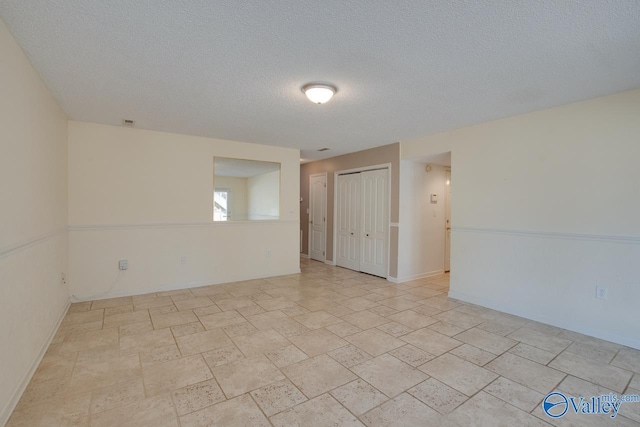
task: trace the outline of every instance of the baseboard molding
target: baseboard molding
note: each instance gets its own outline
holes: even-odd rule
[[[310,256],[308,254],[300,253],[300,257],[306,259],[310,259]]]
[[[568,322],[559,321],[535,314],[526,310],[514,309],[504,305],[499,302],[462,293],[450,289],[448,296],[451,298],[470,303],[524,318],[568,330],[612,342],[634,348],[640,350],[640,339],[632,337],[608,333],[604,331],[587,328]]]
[[[416,275],[399,278],[389,277],[386,279],[394,283],[402,283],[421,279],[439,275],[444,273],[444,270],[435,270],[433,271]]]
[[[88,294],[71,294],[71,302],[82,302],[130,296],[143,295],[151,293],[160,292],[180,290],[205,286],[215,286],[229,283],[260,279],[268,279],[274,277],[302,273],[299,268],[292,271],[284,272],[271,276],[263,276],[236,278],[223,281],[208,280],[204,281],[198,281],[174,284],[162,285],[142,289],[120,290],[114,290],[106,293]]]
[[[331,266],[335,266],[337,264],[334,261],[330,260],[325,260],[324,263]]]
[[[59,327],[63,320],[72,302],[68,300],[58,319],[51,330],[45,342],[28,370],[23,377],[23,379],[19,385],[14,391],[10,399],[0,413],[0,426],[4,426],[8,421],[10,416],[14,410],[28,385],[57,332]]]

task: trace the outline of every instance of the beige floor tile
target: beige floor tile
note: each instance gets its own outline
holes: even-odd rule
[[[485,368],[518,383],[541,393],[545,394],[551,391],[564,378],[565,373],[537,363],[510,353],[505,353],[486,365]]]
[[[417,367],[437,357],[420,349],[410,344],[405,345],[389,352],[389,354],[410,365],[414,367]]]
[[[99,347],[104,347],[117,344],[118,340],[118,330],[113,328],[94,331],[84,333],[67,335],[64,339],[62,345],[59,350],[59,353],[77,352],[83,350]]]
[[[640,374],[635,374],[631,381],[629,385],[629,387],[640,390]]]
[[[288,316],[278,310],[274,310],[276,311],[272,311],[249,316],[247,316],[247,320],[259,330],[265,330],[270,329],[286,320],[288,320]]]
[[[43,427],[60,426],[67,427],[76,426],[83,427],[88,425],[89,413],[89,407],[91,396],[89,392],[85,393],[65,396],[59,399],[27,408],[23,410],[16,409],[11,416],[5,427]]]
[[[69,383],[70,382],[68,377],[63,377],[46,381],[29,383],[18,403],[16,409],[18,411],[23,411],[27,408],[60,398],[63,394],[67,392]]]
[[[526,427],[533,426],[548,427],[548,424],[522,410],[516,408],[493,396],[481,391],[463,404],[455,410],[449,415],[450,419],[462,426],[467,426],[471,425],[492,427],[497,426],[519,426]]]
[[[132,305],[132,297],[119,297],[117,298],[106,299],[93,301],[91,308],[92,310],[96,310],[121,306],[127,306]]]
[[[388,400],[386,396],[366,382],[359,379],[331,391],[330,394],[355,415],[359,416]]]
[[[429,353],[437,356],[447,352],[463,344],[463,343],[459,341],[438,333],[427,328],[423,328],[408,334],[401,337],[402,340],[415,346]]]
[[[330,395],[326,394],[296,406],[288,410],[271,417],[272,424],[276,427],[304,426],[309,427],[331,426],[352,427],[364,426],[357,419]]]
[[[236,311],[230,311],[212,314],[203,315],[199,315],[200,321],[206,329],[215,329],[227,326],[246,322],[246,319]]]
[[[123,406],[136,401],[145,399],[144,387],[142,378],[135,378],[135,379],[103,388],[94,390],[91,395],[91,413],[94,414],[115,408],[119,406]]]
[[[289,380],[282,380],[253,391],[250,393],[263,412],[269,417],[308,400]]]
[[[310,313],[311,312],[307,309],[296,304],[297,305],[286,307],[280,308],[279,310],[284,313],[288,316],[295,316],[303,314]]]
[[[438,320],[415,312],[411,310],[407,310],[388,316],[388,319],[406,326],[413,329],[417,329],[425,327],[437,322]]]
[[[171,297],[150,297],[143,296],[139,297],[133,297],[133,303],[135,311],[166,306],[174,305]]]
[[[405,392],[397,397],[385,403],[369,412],[361,417],[362,421],[369,427],[405,427],[428,426],[448,427],[454,425],[449,423],[442,415]]]
[[[360,311],[378,306],[379,304],[360,297],[351,298],[345,299],[339,302],[342,305],[354,311]]]
[[[179,424],[171,399],[168,395],[163,395],[135,402],[93,415],[92,414],[90,425],[92,427],[136,427],[143,426],[166,427],[177,427]]]
[[[273,329],[267,330],[259,331],[245,335],[242,335],[231,338],[235,344],[247,357],[261,354],[288,346],[292,343]]]
[[[377,356],[402,346],[405,345],[405,342],[377,329],[373,328],[356,334],[345,337],[344,339],[354,345],[368,353],[374,356]]]
[[[195,314],[199,317],[200,317],[213,314],[221,313],[223,311],[220,308],[215,305],[210,305],[212,306],[208,306],[196,308],[193,309],[194,314]]]
[[[455,325],[465,329],[468,329],[476,326],[484,322],[484,319],[457,311],[453,310],[449,310],[434,316],[433,317],[443,322]]]
[[[519,343],[508,351],[511,353],[517,355],[541,364],[545,365],[549,363],[556,355],[556,354],[523,343]]]
[[[181,416],[202,409],[206,407],[226,400],[225,396],[215,379],[211,379],[202,382],[189,385],[178,389],[172,392],[173,401],[174,401],[177,414]]]
[[[556,336],[546,334],[542,332],[524,327],[508,335],[507,337],[552,353],[557,354],[567,348],[572,342],[568,340],[556,337]]]
[[[472,345],[476,347],[494,354],[499,355],[505,352],[518,343],[516,341],[477,328],[473,328],[455,336],[455,339]]]
[[[161,315],[151,316],[152,322],[155,329],[160,329],[189,323],[198,322],[198,319],[193,312],[189,310],[190,311],[181,311],[164,314]]]
[[[531,412],[536,406],[540,404],[545,395],[528,388],[503,377],[500,377],[486,387],[485,386],[484,391],[502,400],[527,412]]]
[[[171,330],[174,336],[174,337],[178,337],[186,335],[194,334],[195,333],[202,332],[205,330],[202,324],[198,321],[192,323],[188,323],[171,327]]]
[[[348,368],[361,363],[365,361],[370,360],[372,356],[359,348],[353,345],[348,345],[343,347],[333,350],[327,353],[330,356],[335,360],[344,366]]]
[[[420,370],[430,375],[449,386],[469,396],[473,395],[497,378],[496,374],[478,366],[450,354],[446,354],[434,359],[419,367]]]
[[[309,331],[305,326],[291,318],[282,320],[272,328],[286,338],[290,338],[289,337],[303,334]]]
[[[321,355],[287,366],[281,370],[307,397],[312,398],[338,387],[346,383],[356,379],[355,375],[327,355]]]
[[[408,310],[421,305],[419,302],[412,301],[398,297],[394,297],[392,298],[384,299],[377,302],[380,304],[394,309],[400,311]]]
[[[408,393],[442,414],[447,414],[456,408],[468,399],[468,397],[434,378],[430,378],[425,381],[408,390]]]
[[[386,318],[371,312],[364,310],[347,315],[342,317],[343,320],[348,322],[364,330],[376,327],[391,321]]]
[[[180,422],[183,427],[217,426],[240,427],[270,427],[269,422],[260,409],[249,395],[246,394],[224,402],[218,403],[187,415],[180,417]]]
[[[150,320],[144,322],[125,325],[119,326],[118,329],[121,336],[128,335],[132,335],[139,334],[145,332],[150,332],[154,330],[153,325]]]
[[[636,402],[638,401],[632,403],[630,402],[623,403],[619,411],[619,415],[623,416],[640,424],[640,402]],[[630,395],[635,395],[640,396],[640,390],[631,388],[628,388],[625,392],[625,394]]]
[[[468,328],[465,328],[445,322],[440,321],[428,326],[429,330],[430,329],[437,332],[447,336],[452,337],[466,330]]]
[[[86,302],[72,303],[69,307],[68,313],[72,313],[83,312],[88,311],[90,310],[92,305],[92,301],[90,301]]]
[[[610,363],[619,350],[621,346],[612,345],[610,346],[601,343],[577,342],[573,342],[565,351],[570,352],[585,358],[592,359],[604,363]]]
[[[386,354],[352,367],[351,370],[374,387],[382,392],[390,398],[395,396],[423,381],[429,377],[426,374],[399,360],[387,354]]]
[[[326,312],[322,310],[296,316],[295,315],[294,319],[302,324],[310,330],[322,328],[342,322],[341,319]]]
[[[549,363],[549,366],[577,377],[606,387],[618,393],[622,393],[627,385],[633,374],[626,370],[600,362],[594,360],[583,358],[568,352],[564,352]]]
[[[91,322],[61,325],[58,330],[53,340],[54,343],[58,343],[62,342],[67,335],[75,334],[79,334],[103,329],[103,321],[101,320]]]
[[[269,299],[264,300],[256,301],[257,304],[267,311],[279,310],[284,308],[288,308],[297,307],[298,305],[294,302],[286,298],[282,297],[275,298]]]
[[[73,324],[79,324],[93,322],[98,321],[102,321],[104,316],[104,312],[103,308],[98,310],[93,310],[85,312],[71,313],[72,312],[67,313],[65,317],[61,323],[61,326],[65,326]]]
[[[393,321],[379,326],[376,328],[395,337],[399,337],[400,336],[405,335],[411,332],[416,329],[408,327],[405,325]]]
[[[422,314],[428,316],[433,316],[442,312],[442,310],[426,305],[422,304],[418,306],[411,309],[420,314]],[[423,302],[422,300],[421,303]]]
[[[361,329],[356,326],[351,324],[347,322],[341,321],[340,323],[334,324],[326,327],[326,329],[340,337],[344,337],[350,335],[352,335],[356,333],[361,332]]]
[[[141,377],[141,369],[138,354],[114,357],[109,357],[104,359],[98,358],[89,358],[85,360],[79,359],[76,363],[69,385],[69,389],[75,392],[83,392],[109,386],[136,378]]]
[[[146,395],[150,397],[170,392],[176,389],[214,378],[210,370],[201,355],[196,355],[182,358],[163,363],[153,365],[143,368],[143,375],[145,386]]]
[[[640,350],[637,350],[629,348],[622,348],[619,352],[615,357],[611,363],[613,365],[636,373],[640,373]]]
[[[285,378],[278,368],[263,355],[251,357],[239,360],[212,368],[214,374],[227,398],[231,398],[265,386],[274,382],[283,380]]]
[[[178,310],[176,306],[172,304],[173,305],[167,305],[156,307],[149,308],[147,311],[149,312],[150,316],[154,316],[177,312]]]
[[[176,344],[174,342],[173,344],[166,346],[148,349],[139,352],[140,360],[142,367],[145,367],[160,363],[162,363],[181,358],[182,356]]]
[[[240,323],[232,325],[226,326],[222,328],[228,336],[232,338],[238,336],[245,335],[257,332],[259,330],[249,322],[243,322],[245,323]]]
[[[221,328],[220,328],[178,337],[176,337],[175,340],[183,356],[191,355],[229,346],[233,345],[232,341],[231,341]]]
[[[45,354],[32,378],[31,382],[39,382],[71,376],[77,357],[77,352],[71,352],[69,353],[63,353]]]
[[[306,359],[308,358],[306,354],[293,345],[289,345],[278,349],[267,352],[264,354],[279,368],[281,368]]]
[[[497,357],[496,355],[487,351],[480,349],[469,344],[465,344],[450,351],[450,353],[462,359],[475,364],[479,366],[484,366],[489,362]]]
[[[140,311],[128,312],[116,314],[105,316],[104,321],[104,327],[109,328],[143,322],[149,321],[150,319],[148,311],[142,310]]]
[[[104,315],[107,316],[129,312],[134,312],[132,303],[127,305],[118,306],[112,307],[108,307],[104,309]]]
[[[326,309],[335,305],[335,302],[327,298],[321,297],[317,297],[315,298],[307,298],[296,301],[299,305],[311,311],[316,311]]]
[[[130,354],[159,347],[169,346],[176,343],[170,329],[162,329],[149,332],[143,332],[138,334],[126,335],[120,337],[120,351],[124,354]]]
[[[383,305],[379,305],[377,306],[369,309],[367,310],[371,312],[379,315],[385,317],[399,312],[399,311],[387,306]]]
[[[515,324],[507,322],[497,321],[487,321],[477,326],[477,328],[481,329],[494,334],[504,336],[508,335],[521,328],[523,324],[517,323]]]
[[[212,369],[215,367],[219,366],[240,360],[245,358],[244,354],[235,346],[231,345],[231,346],[221,348],[202,353],[203,357],[210,368]]]
[[[175,305],[180,311],[185,310],[189,310],[197,308],[207,307],[214,306],[213,301],[207,297],[193,297],[195,298],[190,298],[178,300],[173,300]]]
[[[290,341],[310,357],[316,356],[344,346],[349,344],[348,342],[323,328],[307,332],[302,334],[289,337]]]

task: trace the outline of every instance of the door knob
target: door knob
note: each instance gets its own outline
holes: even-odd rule
[[[352,232],[349,234],[353,236],[355,234]]]
[[[366,234],[366,237],[369,237],[369,234]]]

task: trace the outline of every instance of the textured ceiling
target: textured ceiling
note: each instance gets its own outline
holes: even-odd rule
[[[124,117],[133,119],[140,128],[299,148],[304,159],[318,159],[571,102],[640,87],[640,1],[490,0],[449,1],[327,0],[221,1],[203,0],[1,0],[0,14],[58,101],[72,119],[118,125]],[[323,80],[337,85],[338,93],[330,103],[321,106],[310,103],[300,91],[302,84]],[[321,147],[332,149],[318,154]]]

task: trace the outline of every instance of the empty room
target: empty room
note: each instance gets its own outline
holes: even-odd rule
[[[0,426],[22,427],[201,426],[640,426],[640,2],[634,0],[394,1],[197,1],[1,0],[0,9]]]

